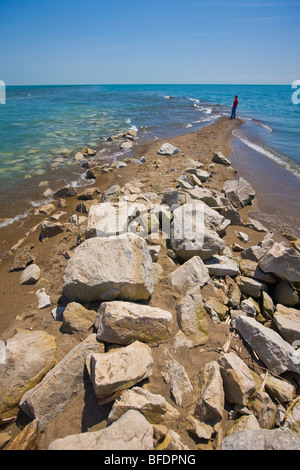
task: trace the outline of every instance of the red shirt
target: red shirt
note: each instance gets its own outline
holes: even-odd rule
[[[238,105],[239,100],[236,98],[233,103],[233,108],[236,108]]]

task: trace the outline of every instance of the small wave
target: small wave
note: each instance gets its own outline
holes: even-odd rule
[[[198,123],[209,122],[217,119],[221,117],[221,115],[220,114],[216,114],[218,115],[214,115],[209,117],[204,117],[196,121],[193,121],[193,123]]]
[[[190,123],[188,123],[184,125],[185,128],[189,128],[194,126]]]
[[[240,135],[237,131],[233,131],[233,135],[241,141],[250,148],[274,161],[278,164],[285,167],[289,171],[299,178],[300,176],[300,167],[296,166],[294,166],[292,162],[284,155],[278,154],[275,150],[265,147],[261,144],[254,143],[245,137]]]
[[[188,99],[188,100],[193,102],[196,103],[200,103],[200,100],[199,99],[189,98]]]
[[[134,130],[132,131],[138,132],[138,128],[134,125],[132,125],[129,130]]]
[[[272,133],[273,131],[272,127],[260,121],[254,120],[253,121],[254,123],[259,125],[266,129],[270,132]]]
[[[131,119],[129,118],[125,120],[126,125],[127,124],[131,124]]]
[[[248,121],[252,121],[251,122],[264,128],[270,132],[272,133],[273,131],[272,127],[268,125],[267,124],[260,121],[259,120],[244,116],[241,116],[241,119]]]
[[[0,222],[0,228],[2,228],[14,223],[21,219],[28,217],[28,214],[24,213],[18,215],[13,218],[10,218],[2,220],[2,222]]]
[[[173,99],[176,97],[172,96],[167,95],[163,96],[165,99]]]

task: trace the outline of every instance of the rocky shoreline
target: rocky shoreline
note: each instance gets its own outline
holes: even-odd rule
[[[122,146],[134,148],[133,157],[111,164],[100,164],[90,149],[75,157],[85,162],[88,176],[96,181],[86,189],[63,188],[53,194],[53,201],[40,207],[19,233],[8,227],[5,233],[7,250],[0,266],[2,285],[2,309],[0,328],[2,345],[0,417],[0,446],[6,450],[19,449],[169,450],[300,449],[300,356],[296,349],[300,347],[300,242],[290,234],[271,233],[255,219],[255,192],[249,183],[230,166],[232,131],[243,122],[221,119],[197,132],[166,140],[155,140],[136,147],[136,135],[128,135]],[[197,210],[202,224],[193,231]],[[188,225],[187,232],[182,230],[181,219]]]

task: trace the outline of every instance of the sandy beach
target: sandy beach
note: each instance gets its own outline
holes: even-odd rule
[[[232,131],[242,124],[241,119],[229,120],[226,116],[200,130],[169,139],[158,139],[142,144],[135,143],[129,159],[127,153],[125,160],[127,165],[97,176],[93,184],[82,188],[78,188],[75,196],[65,197],[63,206],[57,208],[58,198],[52,202],[56,207],[49,215],[42,214],[29,216],[17,231],[18,222],[1,229],[2,236],[0,269],[1,295],[0,339],[5,341],[21,330],[41,330],[56,337],[56,364],[85,338],[81,333],[66,333],[62,322],[54,319],[51,312],[56,306],[67,306],[68,300],[63,294],[63,277],[68,262],[80,242],[84,240],[84,229],[86,221],[77,226],[70,221],[73,215],[87,217],[90,206],[102,201],[102,194],[115,184],[122,188],[129,182],[139,183],[139,188],[143,194],[152,192],[162,196],[170,187],[178,191],[178,177],[185,173],[187,158],[203,163],[203,171],[209,172],[210,176],[203,184],[204,188],[220,192],[225,182],[251,173],[246,165],[238,162],[242,157],[240,148],[232,155]],[[163,378],[161,372],[165,370],[166,358],[169,354],[183,366],[196,391],[199,372],[209,362],[219,360],[222,347],[230,336],[230,322],[222,321],[216,325],[207,314],[209,341],[202,346],[189,349],[177,344],[179,328],[177,321],[177,307],[182,297],[166,281],[167,277],[182,264],[182,260],[169,258],[168,252],[170,248],[168,240],[158,242],[162,245],[156,262],[162,267],[159,280],[154,284],[154,291],[150,299],[140,303],[154,307],[158,307],[171,313],[174,319],[172,332],[167,338],[151,346],[154,365],[152,374],[143,387],[152,393],[161,395],[175,407],[170,392],[170,386]],[[38,449],[44,450],[55,440],[69,435],[100,430],[106,427],[106,419],[112,407],[112,402],[99,406],[91,383],[87,378],[85,388],[72,399],[65,409],[50,422],[39,438]],[[257,191],[255,201],[238,210],[245,224],[250,218],[260,221],[272,232],[275,242],[288,241],[280,231],[286,231],[293,235],[299,235],[286,219],[280,224],[280,214],[285,208],[276,206],[277,225],[272,217],[272,204],[259,202],[265,200],[261,189],[264,175],[260,174],[260,181],[256,188],[252,170],[249,182]],[[199,439],[187,431],[186,423],[193,401],[193,399],[181,406],[175,406],[181,415],[172,428],[180,437],[181,442],[191,450],[220,448],[221,434],[217,432],[211,440]],[[21,270],[11,271],[13,258],[18,251],[26,245],[30,245],[30,252],[41,271],[41,277],[35,285],[20,285]],[[258,244],[266,236],[266,232],[260,232],[249,227],[230,224],[227,228],[223,239],[228,247],[238,244],[244,249]],[[233,336],[230,345],[231,351],[235,351],[252,370],[260,375],[263,370],[263,364],[238,336]],[[62,232],[50,238],[40,239],[41,223],[60,211],[64,212],[58,220],[62,225]],[[24,412],[15,407],[7,415],[17,416],[17,420],[2,430],[10,433],[11,442],[31,420]],[[51,300],[51,306],[41,309],[37,308],[36,290],[45,289]],[[222,424],[223,436],[233,426],[232,409],[226,404]],[[166,141],[178,148],[179,152],[170,157],[158,155],[158,151]],[[220,151],[228,160],[233,155],[232,166],[214,163],[211,167],[213,155]],[[98,194],[90,200],[78,200],[78,195],[88,188],[98,189]],[[84,307],[94,311],[98,310],[100,302],[88,302]],[[241,231],[247,235],[247,242],[237,239],[236,231]],[[233,257],[238,263],[241,259],[241,251],[233,251]],[[210,288],[203,286],[203,296],[208,295]],[[143,156],[146,163],[133,164]],[[270,214],[269,220],[263,214]],[[88,161],[96,160],[92,157]]]

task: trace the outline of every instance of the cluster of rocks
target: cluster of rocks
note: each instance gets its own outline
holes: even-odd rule
[[[1,365],[0,416],[17,406],[44,431],[50,422],[66,409],[71,400],[85,387],[86,373],[100,406],[112,403],[106,427],[99,431],[69,435],[51,443],[49,449],[188,450],[184,437],[180,435],[178,421],[193,439],[214,443],[214,448],[229,449],[300,449],[300,403],[297,396],[300,379],[300,314],[299,305],[300,269],[300,251],[286,242],[276,242],[269,232],[256,246],[248,246],[248,236],[239,227],[247,226],[259,233],[267,230],[254,220],[243,222],[240,209],[251,203],[255,196],[253,188],[241,177],[225,183],[222,191],[211,190],[204,184],[212,179],[215,165],[230,165],[230,161],[218,152],[207,169],[198,161],[186,159],[184,173],[178,177],[178,185],[159,194],[142,192],[140,183],[131,182],[122,187],[116,185],[101,194],[101,202],[93,200],[100,195],[92,188],[79,195],[78,199],[91,202],[83,223],[84,233],[77,247],[73,250],[65,270],[62,289],[70,303],[53,316],[63,322],[66,333],[79,334],[85,338],[59,362],[55,363],[56,346],[54,337],[45,332],[20,330],[6,342],[6,364]],[[163,345],[167,342],[180,342],[190,351],[207,344],[221,323],[231,330],[228,341],[218,352],[218,360],[209,361],[190,378],[185,369]],[[151,392],[151,377],[155,366],[152,346],[160,347],[165,358],[165,370],[161,371],[163,381],[168,385],[171,399]],[[159,307],[147,305],[158,283],[163,281],[178,300],[176,315]],[[21,274],[21,284],[38,282],[40,269],[31,263]],[[163,246],[174,269],[166,277],[158,261]],[[253,362],[243,360],[238,349],[230,348],[233,337],[248,348]],[[225,242],[226,229],[231,225],[237,226],[236,235],[238,241],[230,247]],[[171,158],[179,152],[175,147],[165,143],[157,153]],[[50,226],[43,222],[41,230],[41,239],[56,235]],[[100,301],[98,312],[85,307],[86,303]],[[226,418],[225,402],[230,404],[230,427]],[[260,374],[254,371],[253,360],[260,370]],[[184,221],[185,230],[178,221]],[[201,223],[193,229],[195,221]]]

